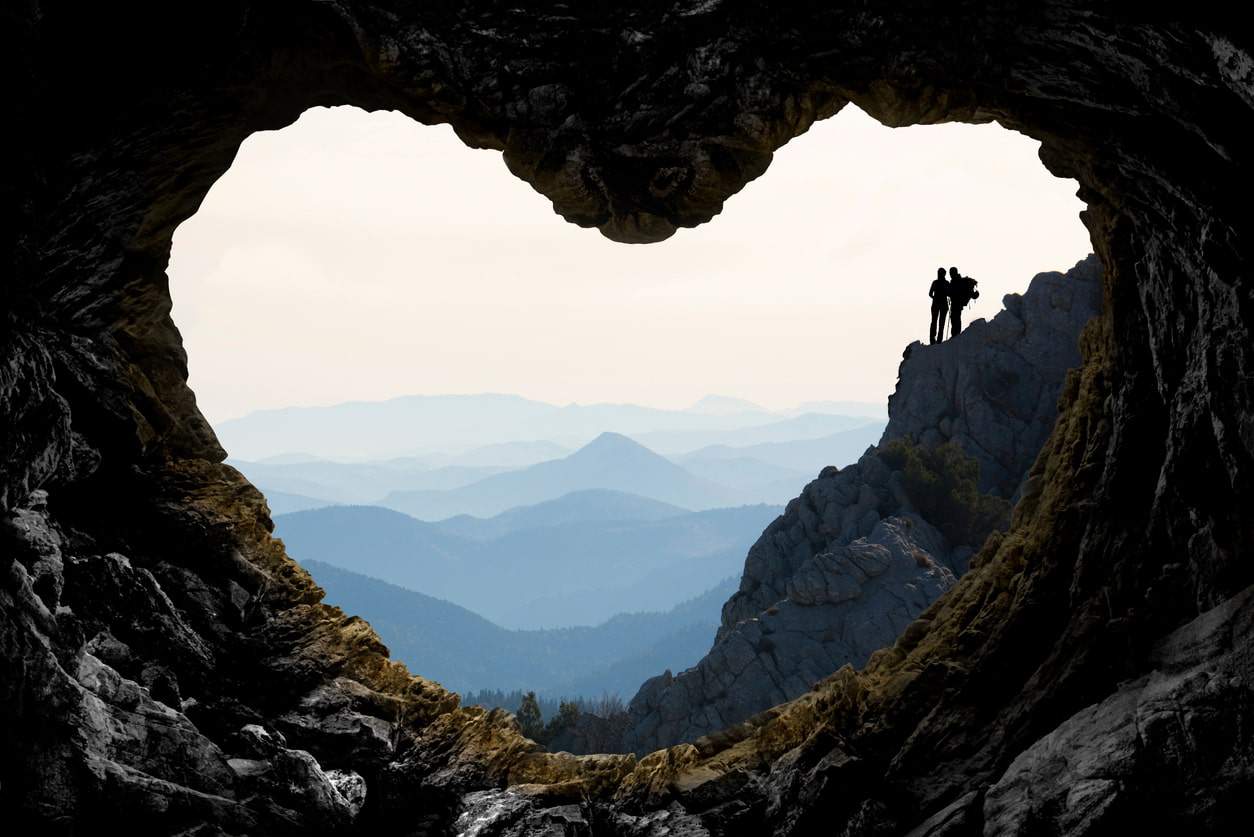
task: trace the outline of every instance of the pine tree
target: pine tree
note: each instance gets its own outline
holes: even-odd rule
[[[544,726],[538,701],[534,691],[529,691],[523,698],[516,715],[521,732],[527,737],[537,741],[543,736]]]

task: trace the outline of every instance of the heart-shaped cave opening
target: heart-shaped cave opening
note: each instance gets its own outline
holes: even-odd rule
[[[0,317],[2,580],[0,584],[0,796],[13,831],[78,833],[88,824],[124,822],[137,833],[876,834],[1239,832],[1248,822],[1251,552],[1254,451],[1249,232],[1251,46],[1237,6],[1160,21],[1062,3],[862,9],[867,4],[541,4],[533,6],[361,3],[68,4],[49,1],[5,13],[12,121],[0,242],[7,266]],[[230,465],[187,386],[187,358],[171,319],[167,267],[174,228],[190,216],[251,133],[289,124],[318,104],[399,110],[424,123],[450,123],[466,145],[500,150],[510,171],[545,195],[562,218],[624,242],[685,242],[770,164],[774,150],[853,101],[886,125],[993,120],[1039,140],[1045,168],[1080,182],[1085,224],[1104,268],[1102,312],[1080,337],[1085,362],[1062,386],[1056,425],[1025,481],[1014,458],[990,455],[1034,436],[1052,390],[1019,400],[1032,383],[1014,356],[1048,312],[1078,311],[1062,289],[1095,282],[1096,263],[1037,278],[995,318],[941,347],[912,346],[889,410],[905,436],[845,469],[824,469],[749,550],[706,657],[683,673],[651,679],[639,698],[646,720],[629,749],[717,730],[643,757],[546,752],[509,713],[472,706],[394,661],[369,625],[333,606],[276,539],[264,496]],[[808,680],[776,677],[797,635],[829,648],[842,634],[806,631],[805,619],[865,601],[902,574],[961,570],[955,542],[977,539],[1005,506],[980,500],[995,488],[1016,505],[1011,530],[989,538],[956,584],[859,671],[845,666],[799,697],[728,726],[725,697],[768,683],[764,706]],[[826,361],[809,383],[826,390],[835,368],[881,362],[869,339],[835,364],[831,340],[855,323],[848,300],[880,285],[842,274],[831,328],[773,375]],[[901,274],[921,283],[949,260],[986,283],[998,275],[970,262],[987,240]],[[711,230],[726,230],[771,177],[731,202]],[[725,246],[739,254],[780,220],[774,215]],[[807,253],[840,238],[833,223],[793,249]],[[775,340],[800,333],[797,300]],[[796,280],[772,268],[757,278],[772,289]],[[927,311],[900,307],[917,338]],[[818,214],[852,201],[833,187]],[[967,216],[941,212],[951,236]],[[781,202],[819,193],[808,182]],[[882,252],[912,251],[897,235]]]
[[[729,203],[718,221],[650,247],[618,244],[567,225],[490,154],[466,151],[448,128],[423,126],[398,113],[317,108],[282,130],[252,135],[196,213],[176,231],[169,272],[174,318],[189,354],[190,383],[235,467],[264,492],[285,550],[327,591],[326,602],[367,620],[399,662],[477,705],[513,712],[522,732],[553,751],[643,753],[712,735],[804,693],[845,665],[860,667],[951,587],[989,534],[1002,529],[1054,421],[1066,371],[1079,363],[1078,334],[1101,300],[1074,182],[1050,176],[1036,158],[1037,142],[990,124],[887,129],[851,105],[780,151],[769,176]],[[304,697],[311,709],[258,728],[342,771],[352,767],[328,726],[335,688]],[[960,335],[933,291],[938,267],[979,280]],[[242,751],[238,771],[258,770]]]

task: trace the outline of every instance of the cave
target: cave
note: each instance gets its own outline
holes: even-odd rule
[[[23,3],[3,12],[12,119],[5,143],[0,409],[5,580],[0,588],[1,799],[18,829],[78,834],[105,817],[124,819],[136,833],[455,833],[466,798],[513,807],[497,833],[597,833],[1098,834],[1170,830],[1219,835],[1240,829],[1254,777],[1251,593],[1254,358],[1247,194],[1254,109],[1254,44],[1236,9],[1195,9],[1169,18],[1119,5],[1093,8],[1058,0],[1026,7],[924,4],[886,12],[855,4],[751,6],[706,0],[625,6],[252,2],[79,8],[63,2]],[[1039,140],[1045,167],[1079,182],[1085,222],[1103,266],[1103,313],[1083,334],[1084,365],[1067,380],[1058,420],[1005,535],[989,540],[959,584],[862,670],[840,669],[804,696],[713,737],[636,758],[539,753],[504,714],[457,707],[455,697],[388,660],[367,625],[319,602],[320,592],[272,539],[263,497],[229,466],[186,385],[186,358],[171,320],[166,270],[174,228],[191,214],[249,134],[285,125],[318,104],[397,110],[423,123],[449,122],[467,146],[494,149],[567,220],[619,241],[647,244],[716,218],[726,198],[767,171],[774,149],[852,102],[888,126],[990,120]],[[242,791],[213,754],[226,746],[259,762],[272,757],[289,793]],[[362,777],[369,792],[351,820],[319,795],[330,774]],[[318,761],[291,755],[265,730],[282,719],[288,740]],[[105,623],[121,637],[88,632]]]

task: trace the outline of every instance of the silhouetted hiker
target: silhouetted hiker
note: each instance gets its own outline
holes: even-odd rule
[[[930,286],[929,295],[932,299],[931,308],[931,322],[929,336],[930,345],[943,341],[945,318],[948,308],[948,298],[950,291],[950,284],[945,277],[945,268],[938,268],[937,277]]]
[[[949,285],[951,332],[951,339],[959,334],[962,328],[961,314],[962,310],[971,300],[979,297],[979,293],[976,289],[977,281],[971,278],[962,276],[954,266],[949,269],[950,276]]]

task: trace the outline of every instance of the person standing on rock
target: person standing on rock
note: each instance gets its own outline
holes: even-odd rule
[[[949,288],[951,331],[951,339],[959,334],[962,328],[961,311],[971,300],[979,298],[979,293],[976,288],[977,282],[970,277],[965,277],[960,274],[956,267],[950,267],[949,272]]]
[[[950,285],[945,276],[945,270],[942,266],[937,272],[937,277],[930,286],[929,295],[932,299],[931,308],[931,322],[929,334],[929,343],[934,344],[942,341],[946,314],[948,310],[948,299],[950,291]]]

